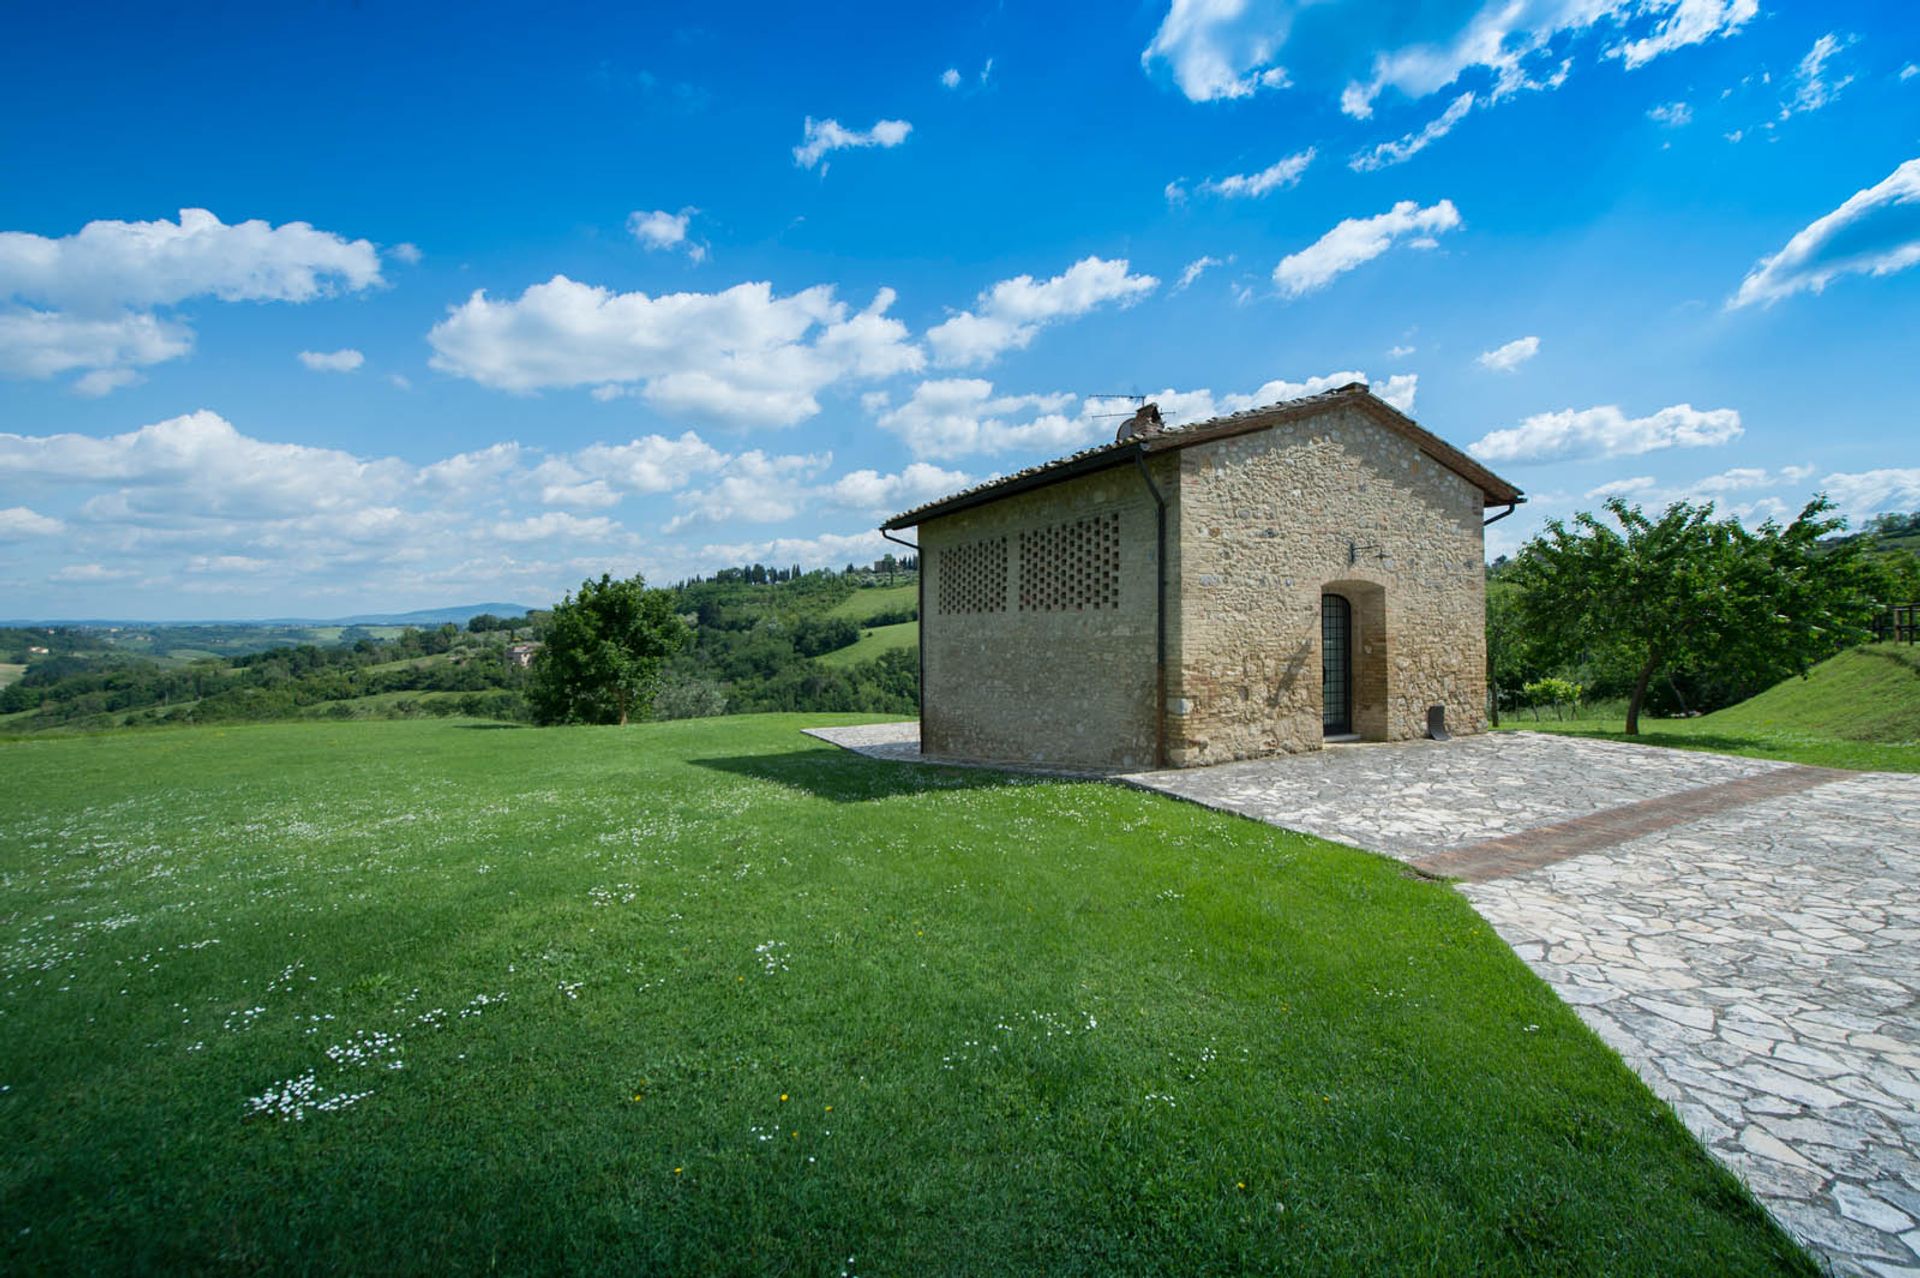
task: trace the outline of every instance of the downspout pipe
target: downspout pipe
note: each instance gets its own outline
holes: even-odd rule
[[[1156,588],[1156,767],[1167,767],[1167,605],[1167,503],[1164,495],[1152,477],[1145,458],[1146,450],[1142,447],[1133,452],[1134,460],[1150,494],[1155,502],[1157,527]]]
[[[895,536],[888,529],[882,528],[881,532],[884,539],[903,546],[914,552],[917,564],[916,575],[917,602],[916,607],[920,641],[916,645],[917,663],[918,667],[916,682],[917,714],[924,732],[925,686],[925,628],[926,624],[925,593],[926,567],[918,545]]]
[[[1506,508],[1498,514],[1490,518],[1483,520],[1483,527],[1488,526],[1509,516],[1516,510],[1519,503],[1508,503]]]

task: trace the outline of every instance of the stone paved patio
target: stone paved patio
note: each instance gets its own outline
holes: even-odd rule
[[[1920,776],[1836,773],[1765,761],[1518,732],[1435,742],[1334,747],[1315,754],[1113,779],[1387,854],[1432,869],[1476,867],[1459,889],[1517,951],[1675,1110],[1711,1152],[1742,1177],[1783,1225],[1842,1272],[1920,1276],[1920,838]],[[918,761],[917,725],[906,723],[812,734],[881,757]]]

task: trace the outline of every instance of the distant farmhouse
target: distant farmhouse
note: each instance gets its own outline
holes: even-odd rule
[[[523,668],[530,667],[535,656],[543,645],[538,642],[518,642],[509,645],[504,652],[508,662],[514,666]]]
[[[1111,768],[1183,767],[1318,748],[1330,740],[1394,741],[1426,735],[1437,716],[1451,734],[1483,729],[1485,691],[1484,526],[1524,500],[1522,493],[1356,383],[1330,392],[1180,427],[1164,426],[1154,405],[1143,406],[1111,442],[971,489],[891,518],[888,532],[917,527],[921,561],[921,749],[930,756]]]

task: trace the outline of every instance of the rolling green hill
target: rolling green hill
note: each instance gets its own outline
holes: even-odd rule
[[[1389,860],[1131,789],[877,762],[821,746],[798,728],[847,718],[809,714],[538,731],[472,721],[307,723],[52,737],[0,744],[0,1149],[0,1221],[15,1274],[176,1272],[1090,1274],[1812,1274],[1810,1262],[1631,1072],[1453,891]]]
[[[864,630],[859,640],[850,646],[826,653],[816,660],[829,667],[847,667],[873,660],[886,652],[913,648],[918,642],[918,622],[906,622]]]
[[[1920,646],[1878,643],[1847,650],[1813,668],[1806,679],[1790,678],[1743,702],[1705,716],[1680,719],[1642,718],[1640,735],[1625,736],[1620,714],[1563,721],[1509,718],[1507,729],[1561,732],[1652,745],[1739,754],[1837,768],[1920,773]]]
[[[1806,679],[1791,678],[1748,700],[1705,717],[1699,722],[1720,730],[1774,734],[1790,734],[1892,744],[1920,742],[1920,646],[1879,643],[1848,650],[1813,668]]]
[[[826,617],[844,618],[863,623],[874,616],[894,612],[910,611],[918,607],[917,587],[914,583],[887,587],[877,587],[858,589],[827,611]]]

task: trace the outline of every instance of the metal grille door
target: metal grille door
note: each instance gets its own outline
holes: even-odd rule
[[[1351,610],[1349,602],[1343,596],[1328,594],[1322,596],[1322,647],[1323,735],[1332,736],[1349,734],[1352,730],[1351,699]]]

